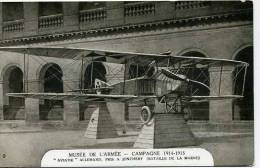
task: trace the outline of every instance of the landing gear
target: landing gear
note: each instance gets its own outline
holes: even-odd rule
[[[155,113],[164,113],[169,114],[167,113],[183,114],[182,100],[181,96],[175,96],[169,97],[164,96],[159,99],[154,101],[156,102],[152,105],[151,106],[151,101],[149,104],[146,99],[144,102],[145,105],[142,107],[140,117],[140,118],[144,125],[145,124],[149,123],[153,117]],[[152,111],[151,109],[152,106]]]
[[[163,96],[159,101],[159,103],[164,104],[164,112],[167,113],[183,113],[182,99],[181,96],[177,96],[169,97]]]
[[[147,124],[151,121],[152,117],[152,113],[149,107],[147,106],[143,106],[142,108],[140,117],[142,122],[144,123],[142,124]]]

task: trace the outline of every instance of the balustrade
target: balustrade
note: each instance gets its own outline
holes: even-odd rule
[[[80,23],[81,23],[93,21],[98,21],[103,20],[107,17],[107,13],[105,9],[106,8],[100,8],[96,9],[88,10],[80,11],[80,17],[79,15],[80,19],[79,17]]]
[[[124,7],[124,15],[127,16],[138,16],[154,14],[155,12],[155,3],[153,2],[138,2],[134,3],[126,3]]]
[[[3,22],[3,31],[6,32],[15,32],[15,31],[19,32],[24,30],[24,20],[14,20],[16,21],[11,21]]]
[[[176,10],[191,9],[199,8],[209,6],[210,4],[210,2],[206,1],[177,1],[179,2],[175,2],[175,8]]]
[[[63,15],[61,14],[57,14],[57,15],[41,16],[39,18],[39,27],[40,29],[45,28],[55,27],[59,27],[63,25]]]

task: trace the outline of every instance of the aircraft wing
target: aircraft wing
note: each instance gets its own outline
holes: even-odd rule
[[[125,95],[117,95],[97,94],[91,94],[73,93],[8,93],[7,96],[14,97],[31,98],[36,99],[40,99],[59,100],[80,101],[93,102],[104,102],[102,101],[111,102],[115,101],[118,102],[130,102],[133,100],[140,100],[158,98],[155,96],[145,96]]]
[[[217,96],[211,95],[213,96],[184,96],[183,98],[191,103],[198,103],[207,101],[212,100],[227,99],[236,99],[243,98],[243,96],[239,95],[225,95]]]
[[[85,59],[85,61],[89,61],[102,60],[97,58],[102,58],[103,62],[122,64],[136,65],[140,65],[144,67],[154,62],[155,69],[168,68],[173,72],[165,70],[163,71],[164,75],[176,80],[185,81],[192,84],[197,85],[203,86],[209,89],[209,85],[203,82],[210,82],[208,75],[203,72],[203,69],[208,69],[213,66],[214,73],[216,71],[220,77],[219,79],[222,79],[222,77],[226,70],[225,67],[233,67],[234,69],[233,81],[237,81],[237,77],[243,73],[244,73],[244,82],[245,84],[245,75],[248,67],[248,63],[240,61],[231,60],[225,59],[205,58],[190,56],[178,56],[158,54],[139,53],[129,52],[102,50],[83,48],[59,47],[52,47],[48,46],[38,47],[36,46],[32,47],[21,46],[23,47],[0,47],[0,56],[4,52],[13,52],[17,53],[37,56],[52,57],[79,60]],[[183,78],[180,74],[188,76],[187,74],[192,74],[192,70],[200,70],[199,74],[193,78],[189,77],[188,79]],[[93,97],[95,96],[86,94],[81,97],[77,94],[74,98],[72,97],[76,95],[69,95],[64,97],[63,99],[70,97],[74,99],[84,99],[84,96]],[[216,80],[215,83],[217,83],[219,89],[216,90],[218,97],[222,96],[220,90],[223,85],[221,80]],[[241,95],[243,94],[244,90],[244,83],[242,87],[237,90],[241,90]],[[197,78],[201,78],[205,76],[205,79],[197,80]],[[123,95],[129,97],[129,99],[134,95]],[[122,95],[116,95],[122,99]],[[54,98],[50,96],[56,96],[54,95],[45,95]],[[117,99],[112,96],[111,99]],[[235,88],[235,82],[233,88]],[[33,96],[38,96],[34,94]]]
[[[126,52],[107,50],[103,50],[83,48],[61,47],[46,46],[40,47],[26,47],[20,46],[22,47],[0,47],[0,51],[13,52],[24,54],[39,56],[52,57],[70,59],[76,59],[89,58],[90,60],[94,60],[102,57],[107,59],[103,62],[109,62],[113,63],[124,64],[129,61],[134,64],[147,65],[153,61],[156,61],[156,65],[164,67],[168,65],[179,64],[183,67],[193,65],[200,67],[204,67],[213,64],[217,63],[226,64],[239,65],[237,64],[247,65],[247,63],[238,61],[223,59],[206,58],[187,56],[177,56],[158,54],[138,53],[130,52]]]

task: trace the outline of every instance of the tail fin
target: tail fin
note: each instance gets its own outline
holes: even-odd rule
[[[95,80],[95,88],[103,88],[111,86],[110,85],[104,81],[101,80],[97,78]]]

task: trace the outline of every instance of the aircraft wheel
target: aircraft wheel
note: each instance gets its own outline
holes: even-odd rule
[[[148,106],[144,106],[142,107],[141,116],[141,120],[143,123],[144,124],[148,124],[150,121],[152,117],[152,113],[149,107]]]

